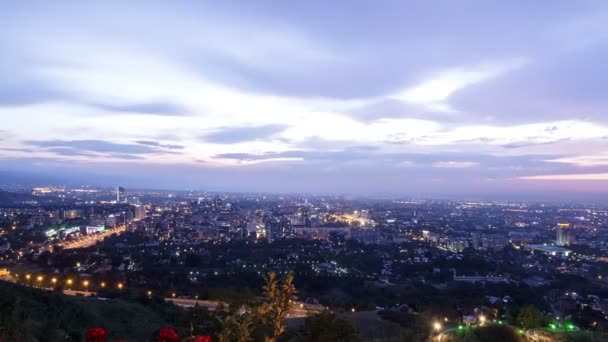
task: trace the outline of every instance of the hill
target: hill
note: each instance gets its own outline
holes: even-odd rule
[[[57,293],[0,282],[0,336],[9,341],[81,341],[83,335],[87,328],[99,326],[107,329],[110,333],[112,338],[118,338],[128,341],[141,341],[152,340],[154,334],[160,327],[172,324],[180,314],[176,308],[158,301],[141,298],[142,302],[119,300],[102,300],[91,297],[71,297]]]

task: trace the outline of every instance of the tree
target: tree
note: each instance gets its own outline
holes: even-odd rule
[[[303,340],[304,342],[327,341],[344,342],[357,341],[359,340],[359,336],[354,326],[347,320],[337,317],[336,314],[328,311],[323,311],[323,312],[307,317],[304,324]]]
[[[25,342],[36,341],[32,333],[32,321],[23,308],[19,298],[15,303],[5,331],[3,333],[8,341],[14,341]]]
[[[267,301],[261,306],[260,311],[262,322],[270,328],[271,334],[265,338],[265,342],[275,342],[280,335],[285,331],[285,326],[283,322],[287,316],[296,292],[295,286],[293,282],[293,274],[288,274],[280,283],[275,272],[270,272],[265,278],[265,284],[263,288],[264,295],[267,297]]]
[[[255,316],[249,313],[238,315],[238,313],[227,315],[221,322],[222,329],[218,335],[218,340],[221,342],[229,342],[233,341],[240,342],[249,342],[253,340],[252,333],[253,327],[255,320]]]
[[[522,308],[517,316],[517,320],[520,325],[525,329],[529,329],[541,326],[543,318],[542,313],[533,305],[529,305]]]

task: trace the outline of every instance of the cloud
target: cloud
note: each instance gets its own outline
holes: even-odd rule
[[[520,177],[520,179],[527,180],[555,181],[604,181],[608,180],[608,173],[590,173],[588,174],[562,174],[548,175],[526,176]]]
[[[570,164],[575,165],[581,167],[595,167],[608,166],[608,153],[602,153],[604,154],[588,155],[572,156],[560,158],[550,159],[546,161],[552,163]]]
[[[120,153],[141,154],[154,153],[158,151],[157,149],[147,146],[143,146],[138,144],[130,144],[116,143],[100,140],[48,140],[46,141],[25,141],[25,145],[35,146],[43,148],[63,148],[72,149],[78,151],[82,151],[106,153]]]
[[[433,164],[433,167],[439,168],[454,169],[458,169],[469,168],[479,166],[479,162],[463,161],[442,161]]]
[[[78,156],[91,157],[95,158],[99,156],[95,153],[85,151],[67,147],[55,147],[53,148],[47,148],[45,151],[54,153],[58,155],[67,156]]]
[[[535,146],[550,145],[570,141],[572,138],[565,138],[559,139],[552,141],[540,141],[542,142],[535,141],[539,137],[531,137],[528,141],[524,141],[514,142],[502,145],[502,147],[510,149],[522,148]],[[557,127],[554,126],[552,130],[546,131],[549,132],[553,132],[557,130]]]
[[[47,141],[25,141],[24,144],[37,147],[43,149],[40,151],[51,153],[62,156],[76,157],[97,158],[107,158],[127,160],[144,160],[144,155],[163,154],[180,154],[172,150],[179,147],[172,145],[151,145],[115,143],[101,140],[49,140]]]
[[[253,126],[249,127],[245,126],[241,127],[227,127],[218,129],[213,132],[205,134],[200,138],[203,140],[211,143],[226,144],[231,144],[251,141],[260,140],[266,140],[277,134],[286,130],[288,126],[282,125],[265,125],[263,126]]]
[[[181,106],[169,103],[155,102],[150,102],[148,103],[125,104],[99,103],[93,103],[92,106],[97,107],[104,110],[122,113],[132,113],[150,115],[177,116],[186,116],[191,114],[186,109]]]
[[[438,72],[430,76],[419,84],[404,90],[392,96],[394,98],[409,103],[421,105],[432,111],[441,112],[450,112],[454,111],[446,101],[451,95],[457,91],[473,84],[479,83],[506,73],[522,66],[527,62],[523,59],[501,63],[496,63],[469,68],[464,68],[450,69]]]
[[[169,149],[176,149],[180,150],[184,149],[184,145],[170,144],[162,144],[158,142],[154,141],[144,140],[138,140],[133,142],[142,145],[152,146],[157,147]]]
[[[608,9],[604,3],[560,3],[550,7],[535,4],[500,6],[476,3],[442,5],[360,2],[351,4],[347,14],[340,3],[302,2],[297,4],[160,2],[144,6],[126,2],[73,3],[58,1],[52,17],[45,6],[35,3],[12,4],[0,12],[2,57],[0,87],[0,116],[10,136],[0,136],[3,155],[77,161],[93,170],[102,164],[114,173],[124,171],[102,163],[109,159],[120,166],[170,164],[160,175],[197,165],[192,173],[175,181],[199,186],[198,171],[217,168],[207,174],[230,186],[250,187],[249,175],[257,175],[260,187],[278,188],[279,180],[314,187],[351,190],[351,184],[388,189],[408,178],[412,187],[432,178],[462,184],[489,179],[510,180],[529,175],[574,174],[581,166],[594,173],[603,172],[608,107],[605,94],[608,36],[602,29]],[[329,169],[338,176],[324,179]]]

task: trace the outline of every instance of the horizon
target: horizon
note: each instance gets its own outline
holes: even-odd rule
[[[0,134],[0,176],[3,182],[23,183],[121,185],[137,188],[184,189],[198,188],[221,192],[392,194],[413,198],[499,197],[563,201],[600,201],[608,191],[608,120],[606,99],[608,40],[603,24],[608,21],[608,4],[594,1],[537,3],[518,1],[498,6],[482,2],[421,4],[412,2],[313,2],[284,4],[238,1],[230,3],[164,2],[130,2],[79,3],[56,1],[51,12],[43,2],[5,4],[0,19],[5,24],[0,39],[4,51],[0,59],[0,117],[5,118]]]

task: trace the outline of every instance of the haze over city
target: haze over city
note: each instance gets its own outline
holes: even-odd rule
[[[134,188],[208,189],[217,191],[332,192],[367,194],[455,195],[516,194],[521,197],[605,193],[608,189],[608,125],[606,111],[608,39],[604,27],[608,19],[608,5],[595,1],[511,2],[498,5],[485,2],[342,2],[338,1],[272,2],[81,2],[55,1],[51,9],[46,2],[14,2],[4,4],[1,16],[0,94],[0,173],[5,180],[122,185]]]

